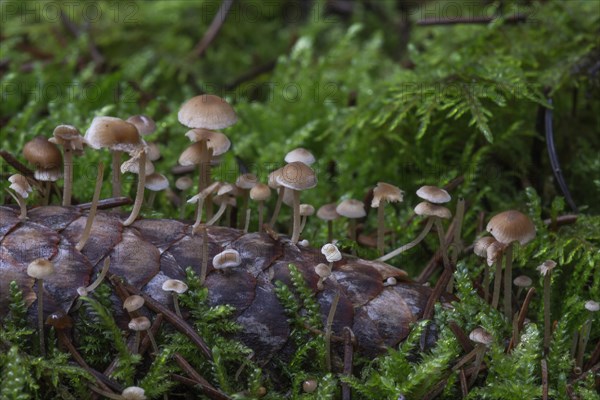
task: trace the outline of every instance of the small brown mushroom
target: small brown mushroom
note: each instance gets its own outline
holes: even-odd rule
[[[43,296],[43,283],[44,279],[53,274],[54,274],[55,270],[54,264],[49,260],[38,258],[30,263],[27,268],[27,275],[37,280],[37,286],[36,291],[38,303],[38,322],[40,351],[42,355],[45,355],[44,323]]]
[[[365,211],[363,202],[355,199],[344,199],[336,208],[336,212],[341,216],[348,218],[350,221],[350,238],[352,241],[356,241],[356,219],[362,218],[366,216],[366,211]]]
[[[62,156],[58,148],[55,144],[48,141],[45,137],[38,136],[25,144],[23,151],[23,157],[35,167],[34,174],[35,179],[41,182],[45,182],[43,193],[43,204],[47,205],[49,203],[50,191],[50,184],[61,178],[61,168],[63,164]]]
[[[19,218],[22,222],[27,219],[27,210],[26,206],[25,199],[29,197],[29,193],[31,193],[32,189],[28,182],[27,178],[22,175],[18,174],[13,174],[8,179],[11,184],[9,188],[15,192],[14,196],[9,190],[9,193],[14,197],[18,204],[20,208],[20,213]]]
[[[71,205],[73,174],[73,155],[81,155],[83,152],[83,147],[86,143],[84,138],[80,133],[78,129],[70,125],[58,125],[53,132],[53,137],[49,139],[49,142],[62,146],[64,155],[64,176],[63,199],[63,206],[67,206]]]
[[[377,248],[380,256],[384,255],[384,240],[385,218],[384,209],[385,203],[402,202],[403,198],[404,192],[396,186],[379,181],[373,191],[373,199],[371,203],[371,207],[378,208],[378,220],[377,243]]]

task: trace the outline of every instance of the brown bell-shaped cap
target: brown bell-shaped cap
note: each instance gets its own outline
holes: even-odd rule
[[[186,148],[180,156],[178,161],[180,165],[184,166],[197,165],[210,162],[210,157],[205,159],[206,154],[202,152],[202,146],[200,142],[196,142]]]
[[[135,125],[118,118],[106,116],[100,116],[93,119],[90,127],[86,132],[85,139],[89,146],[95,149],[106,148],[117,151],[131,152],[142,145],[141,141],[141,137]]]
[[[43,279],[51,275],[55,272],[55,268],[54,264],[50,261],[46,259],[38,258],[33,261],[28,265],[27,270],[27,275],[33,278],[38,279]]]
[[[317,178],[315,172],[306,164],[299,162],[292,162],[283,167],[280,175],[275,178],[278,184],[287,188],[295,190],[306,190],[315,187],[317,183]]]
[[[53,313],[46,318],[45,324],[53,327],[58,330],[69,329],[73,327],[73,321],[71,317],[67,315],[64,311],[60,310],[54,313]]]
[[[336,206],[336,212],[340,215],[349,218],[361,218],[366,216],[366,213],[363,202],[355,199],[346,199]]]
[[[188,285],[184,282],[180,280],[174,279],[169,279],[165,281],[164,281],[162,285],[162,289],[165,291],[175,292],[179,294],[185,293],[188,289]]]
[[[48,141],[46,137],[38,136],[25,144],[23,151],[23,155],[26,160],[34,166],[36,170],[50,170],[58,168],[60,170],[63,166],[63,162],[61,152],[55,144]]]
[[[445,207],[439,205],[433,204],[427,201],[425,201],[420,203],[414,208],[414,212],[418,215],[425,216],[435,216],[444,219],[450,219],[452,215],[449,209]]]
[[[129,172],[130,173],[139,174],[140,170],[140,165],[141,153],[144,149],[140,147],[131,153],[130,152],[131,158],[122,163],[120,167],[121,173]],[[146,157],[145,164],[145,168],[144,172],[146,176],[153,174],[155,170],[154,164]]]
[[[418,189],[416,193],[420,198],[428,201],[432,203],[440,204],[449,202],[451,199],[451,197],[446,190],[439,188],[435,186],[429,186],[425,185]]]
[[[402,202],[403,198],[404,192],[396,186],[386,183],[382,182],[378,182],[376,186],[373,190],[373,199],[371,203],[371,207],[375,208],[379,207],[381,201],[389,202]]]
[[[187,190],[193,186],[193,181],[190,177],[186,176],[185,176],[178,178],[175,183],[176,188],[183,191],[183,190]]]
[[[543,277],[544,276],[548,275],[557,265],[556,261],[551,260],[547,260],[537,267],[537,269]]]
[[[181,107],[178,113],[178,119],[181,124],[190,128],[222,129],[230,126],[237,122],[237,117],[234,110],[226,101],[219,97],[214,95],[204,94],[192,98],[186,101]]]
[[[32,189],[26,177],[22,175],[18,174],[14,174],[9,177],[8,181],[12,184],[8,187],[17,193],[23,198],[27,198],[32,191]]]
[[[299,206],[299,210],[300,216],[311,216],[315,213],[315,209],[312,205],[308,204],[300,204]]]
[[[529,217],[519,211],[513,210],[508,210],[500,213],[491,218],[487,225],[486,230],[490,233],[500,242],[507,244],[517,241],[522,245],[523,245],[534,239],[536,235],[536,230],[535,226]]]
[[[138,310],[144,305],[145,301],[143,297],[138,295],[129,295],[125,300],[123,304],[123,308],[127,310],[129,312],[137,311]]]
[[[286,163],[301,162],[309,166],[315,163],[316,160],[314,156],[311,152],[304,148],[297,148],[287,153],[284,159]]]
[[[238,188],[246,190],[252,189],[258,182],[258,179],[256,175],[251,173],[246,173],[239,176],[238,177],[235,184]]]
[[[145,143],[145,146],[147,154],[147,158],[151,161],[155,161],[159,160],[161,156],[160,149],[157,143],[153,142],[147,142],[149,143]]]
[[[129,329],[133,330],[134,331],[142,331],[147,330],[150,328],[151,324],[150,320],[146,317],[145,316],[142,316],[131,319],[128,325]]]
[[[143,115],[136,115],[129,117],[126,121],[134,125],[137,129],[140,135],[146,136],[152,134],[156,129],[156,125],[155,121],[151,118],[147,116]]]
[[[486,346],[490,345],[493,341],[494,340],[492,335],[481,327],[476,327],[469,335],[469,339],[476,343],[482,344]]]
[[[203,140],[206,142],[208,148],[212,150],[212,156],[219,156],[227,152],[231,148],[231,143],[228,137],[223,133],[201,128],[196,128],[198,129],[193,129],[187,132],[186,135],[192,142],[199,142]]]
[[[479,257],[486,258],[487,256],[487,249],[492,243],[496,242],[496,239],[491,236],[485,236],[476,240],[474,244],[473,249],[474,253]]]
[[[68,149],[73,151],[77,154],[81,154],[83,151],[83,147],[86,143],[85,138],[81,134],[79,130],[75,127],[70,125],[58,125],[53,132],[53,137],[48,139],[51,143],[63,146],[63,148]]]
[[[227,249],[213,257],[213,267],[216,269],[222,269],[236,267],[241,264],[241,257],[238,251],[233,249]]]
[[[529,277],[525,275],[519,275],[521,276],[517,276],[513,281],[513,284],[518,287],[524,288],[529,287],[532,285],[532,279]]]
[[[336,219],[340,217],[336,210],[338,204],[334,203],[330,203],[322,206],[317,210],[317,214],[316,214],[319,219],[326,221],[331,221]]]
[[[169,186],[169,182],[167,178],[162,174],[155,172],[146,176],[145,181],[145,188],[152,191],[159,191],[166,190]]]
[[[262,183],[258,183],[253,187],[252,187],[249,194],[251,199],[255,201],[265,201],[269,199],[271,195],[271,191],[268,185]]]

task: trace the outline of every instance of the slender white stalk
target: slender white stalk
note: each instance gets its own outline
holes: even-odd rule
[[[37,278],[37,286],[38,308],[38,323],[39,335],[40,351],[42,356],[45,356],[46,352],[45,351],[44,324],[43,305],[43,279]]]
[[[496,260],[496,266],[494,278],[494,287],[492,299],[492,308],[497,309],[499,302],[501,285],[502,273],[502,267],[503,255],[499,254]]]
[[[76,250],[80,251],[83,249],[89,237],[91,229],[96,213],[103,180],[104,166],[102,162],[99,162],[97,169],[97,175],[94,193],[90,210],[86,221],[86,225],[79,241],[76,246]]]
[[[98,287],[105,277],[109,269],[110,263],[110,258],[106,257],[104,261],[103,266],[99,275],[95,281],[91,284],[89,286],[85,287],[78,288],[78,292],[82,297],[87,295]]]
[[[297,190],[293,190],[293,231],[291,239],[292,243],[296,244],[298,242],[300,234],[300,221],[299,200],[300,192]]]
[[[326,367],[329,372],[331,369],[331,344],[332,326],[336,310],[338,305],[340,294],[339,289],[337,289],[331,304],[326,323],[325,334],[325,343],[326,347],[325,351],[326,359]]]
[[[378,224],[377,229],[377,249],[380,256],[384,256],[384,238],[385,218],[384,209],[385,205],[385,201],[382,200],[379,205],[377,213]]]
[[[18,193],[14,193],[12,192],[7,188],[6,190],[17,203],[18,204],[20,208],[20,213],[19,218],[22,222],[23,221],[27,219],[27,210],[25,201],[22,196]]]
[[[64,175],[63,198],[62,206],[70,206],[71,204],[72,191],[73,171],[73,157],[72,150],[65,147],[64,150]]]
[[[111,183],[112,185],[112,197],[121,197],[121,183],[120,174],[121,174],[120,170],[121,158],[122,152],[114,150],[110,152],[112,152],[112,167],[111,165],[112,173]]]
[[[202,233],[203,234],[202,241],[203,239],[202,246],[202,261],[200,275],[200,284],[203,285],[206,279],[207,270],[208,264],[208,235],[206,226],[202,226]]]
[[[136,196],[133,208],[129,217],[123,222],[123,226],[129,226],[135,221],[139,214],[144,199],[145,183],[146,174],[145,173],[146,155],[146,151],[142,150],[140,153],[139,163],[138,184],[137,189]]]
[[[280,211],[284,193],[285,189],[285,187],[281,186],[278,191],[278,195],[273,214],[269,223],[270,227],[274,227],[278,217]]]
[[[227,205],[225,201],[223,201],[220,205],[219,209],[218,209],[216,214],[207,222],[206,223],[207,226],[210,226],[216,223],[221,217],[225,211],[227,207]]]
[[[381,257],[375,260],[378,261],[384,262],[402,253],[403,252],[408,250],[415,246],[423,240],[430,230],[433,224],[433,218],[428,218],[426,225],[422,232],[412,241]]]
[[[504,312],[506,317],[510,320],[512,317],[512,258],[513,254],[512,250],[513,246],[511,242],[506,248],[504,257],[505,257],[504,284]]]
[[[245,218],[244,229],[244,233],[248,233],[249,226],[251,213],[251,209],[249,208],[247,208],[245,212]]]

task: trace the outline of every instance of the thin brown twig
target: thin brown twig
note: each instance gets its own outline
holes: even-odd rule
[[[596,364],[600,361],[600,341],[598,341],[591,355],[589,360],[586,363],[583,368],[583,372],[585,372],[591,369]]]
[[[221,392],[213,386],[203,377],[189,364],[185,358],[178,353],[175,353],[173,356],[175,360],[180,367],[196,384],[209,398],[217,400],[230,400],[231,398],[225,394]]]
[[[223,0],[212,21],[201,40],[198,42],[193,51],[193,54],[197,57],[201,57],[209,46],[214,40],[222,27],[233,4],[235,0]]]
[[[449,326],[464,351],[468,353],[472,351],[474,347],[468,336],[466,334],[455,321],[450,321]]]
[[[126,205],[132,204],[131,198],[127,197],[113,197],[115,198],[110,198],[99,200],[97,204],[97,209],[109,209]],[[92,204],[91,201],[87,203],[82,203],[75,206],[79,209],[83,210],[87,210],[91,208]]]
[[[529,305],[533,296],[536,292],[535,288],[531,287],[528,291],[524,301],[519,312],[519,315],[517,325],[517,331],[513,333],[513,336],[510,341],[506,352],[509,352],[516,346],[519,334],[523,327],[524,322],[527,315]]]
[[[353,358],[354,349],[353,344],[355,342],[355,338],[352,330],[348,327],[344,327],[343,331],[344,343],[344,362],[342,375],[350,377],[352,376]],[[351,400],[351,388],[347,383],[343,382],[341,383],[342,391],[342,400]]]
[[[548,373],[547,362],[545,358],[544,357],[541,361],[542,383],[542,399],[544,400],[548,400],[549,392],[548,377]]]
[[[462,397],[465,398],[468,396],[469,390],[467,381],[464,369],[460,369],[459,376],[461,391]]]
[[[487,24],[499,18],[497,17],[464,17],[460,18],[433,18],[421,20],[417,22],[418,27],[419,26],[446,25],[467,24]],[[517,14],[508,17],[504,19],[506,23],[518,23],[523,22],[527,20],[527,15],[521,14]]]

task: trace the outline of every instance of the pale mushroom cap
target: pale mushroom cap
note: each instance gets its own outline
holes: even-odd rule
[[[185,126],[192,128],[221,129],[226,128],[232,125],[237,121],[237,117],[232,107],[224,100],[218,96],[205,94],[193,97],[185,102],[181,107],[178,113],[178,121]]]
[[[491,218],[487,225],[486,230],[490,233],[500,242],[508,244],[517,241],[522,245],[523,245],[534,239],[536,235],[536,227],[528,216],[516,210],[509,210],[498,214]]]
[[[322,220],[329,221],[334,220],[340,217],[336,210],[338,204],[334,203],[330,203],[322,206],[318,209],[317,214],[316,214],[318,218]]]
[[[281,186],[277,181],[277,177],[281,175],[284,169],[280,168],[271,172],[268,176],[268,181],[267,183],[269,187],[273,189],[277,189]]]
[[[482,328],[478,327],[473,330],[469,335],[469,339],[476,343],[483,344],[487,346],[493,342],[493,336],[488,332]]]
[[[268,185],[261,183],[257,183],[250,191],[250,197],[252,200],[259,201],[265,201],[269,199],[271,195],[271,191]]]
[[[283,195],[282,202],[288,206],[291,207],[293,207],[294,192],[293,190],[284,190]]]
[[[221,196],[227,194],[234,196],[241,194],[236,186],[230,183],[223,183],[223,185],[222,183],[218,189],[217,194],[219,196]]]
[[[297,148],[287,153],[284,159],[286,163],[301,162],[309,166],[315,163],[316,160],[314,156],[311,152],[304,148]]]
[[[169,279],[165,281],[164,281],[162,285],[162,290],[167,291],[175,292],[179,294],[185,293],[188,289],[188,286],[183,281],[175,279]]]
[[[497,241],[495,241],[488,246],[486,250],[486,260],[488,265],[490,266],[494,264],[499,256],[502,254],[505,248],[505,245]]]
[[[193,186],[193,181],[190,177],[186,176],[185,176],[178,178],[175,183],[176,188],[180,190],[187,190]]]
[[[551,260],[547,260],[537,267],[537,269],[543,277],[544,276],[550,273],[557,265],[556,261]]]
[[[38,136],[26,143],[23,149],[23,155],[26,160],[34,166],[36,170],[50,170],[58,168],[59,170],[63,168],[62,154],[56,145],[48,141],[46,137]]]
[[[124,400],[146,400],[147,398],[145,395],[145,391],[141,387],[133,386],[132,387],[128,387],[124,389],[121,395],[122,396]]]
[[[426,185],[418,189],[416,193],[420,198],[436,204],[446,203],[450,201],[451,197],[446,190],[439,188],[435,186],[430,186]]]
[[[96,149],[104,148],[108,148],[112,150],[130,152],[141,146],[141,137],[137,129],[134,125],[119,118],[104,116],[93,118],[90,128],[86,132],[85,139],[89,146]]]
[[[129,117],[126,121],[134,125],[137,129],[140,135],[146,136],[152,134],[156,129],[156,125],[155,121],[151,118],[147,116],[143,115],[136,115]]]
[[[212,153],[213,157],[222,155],[228,151],[231,147],[231,143],[229,139],[225,134],[207,129],[197,128],[189,131],[184,135],[192,141],[196,143],[204,140],[207,144],[207,148],[212,149]]]
[[[224,203],[232,207],[236,207],[237,206],[237,202],[235,197],[229,194],[225,194],[223,195],[218,195],[213,197],[213,203],[218,205],[220,206]]]
[[[491,236],[485,236],[476,240],[474,244],[473,250],[476,255],[483,258],[487,257],[487,249],[492,243],[497,242],[495,238]]]
[[[315,210],[313,206],[309,204],[300,204],[299,206],[299,210],[300,216],[312,216],[315,212]]]
[[[513,282],[515,286],[524,288],[529,287],[532,285],[532,279],[529,277],[525,275],[520,275],[513,280]]]
[[[256,175],[251,173],[246,173],[239,176],[238,177],[235,184],[238,188],[246,190],[252,189],[258,182],[258,179]]]
[[[150,320],[146,317],[145,316],[142,316],[131,319],[128,325],[129,329],[136,331],[142,331],[147,330],[150,328],[151,324]]]
[[[147,142],[146,145],[147,158],[151,161],[157,161],[161,156],[160,149],[157,143],[151,142]]]
[[[383,282],[383,286],[393,286],[397,284],[397,279],[394,277],[388,277],[384,283]]]
[[[364,208],[364,202],[354,199],[344,199],[336,208],[336,212],[341,216],[348,218],[361,218],[366,216],[366,212]]]
[[[27,198],[32,191],[32,189],[26,177],[22,175],[18,174],[14,174],[9,177],[8,181],[12,184],[8,187],[18,193],[22,198]]]
[[[427,201],[423,201],[414,208],[414,212],[418,215],[425,216],[433,216],[438,217],[444,219],[450,219],[452,215],[449,209],[446,208],[446,207],[431,203]]]
[[[275,177],[276,182],[280,185],[293,190],[305,190],[313,188],[317,185],[317,178],[315,172],[306,164],[299,162],[293,162],[284,166],[281,170],[281,174]]]
[[[326,258],[328,262],[335,262],[341,260],[342,258],[341,252],[339,250],[334,244],[328,243],[321,248],[321,252]]]
[[[132,312],[137,310],[141,308],[144,304],[145,303],[144,298],[138,295],[130,295],[130,296],[126,298],[123,304],[123,308],[127,310],[128,312]]]
[[[600,310],[600,303],[597,302],[592,300],[590,300],[586,302],[584,306],[586,309],[587,310],[591,312],[596,312]]]
[[[33,278],[38,279],[43,279],[51,275],[55,272],[55,268],[54,264],[50,261],[46,259],[38,258],[33,261],[28,265],[27,270],[27,275]]]
[[[331,271],[328,265],[323,263],[319,263],[315,268],[315,272],[318,276],[322,278],[326,278],[330,276],[331,275]]]
[[[54,182],[61,178],[62,174],[62,168],[60,167],[49,169],[36,169],[34,172],[34,178],[39,181]]]
[[[180,156],[178,161],[180,165],[184,166],[193,165],[197,165],[201,163],[207,163],[211,162],[212,157],[207,159],[203,159],[203,155],[201,149],[202,145],[201,142],[196,142],[186,148]],[[210,149],[210,145],[207,144]],[[215,155],[221,154],[223,153],[219,153]]]
[[[382,200],[386,202],[402,202],[403,198],[404,192],[396,186],[386,183],[382,182],[378,182],[376,186],[373,191],[373,199],[371,203],[371,207],[378,208]]]
[[[238,251],[231,249],[227,249],[213,257],[213,267],[216,269],[221,269],[235,267],[239,266],[241,263],[241,257]]]
[[[130,173],[139,174],[140,170],[140,160],[142,147],[131,153],[131,158],[122,163],[120,167],[121,173],[129,172]],[[146,157],[144,174],[148,176],[155,172],[154,164]]]
[[[76,127],[69,125],[58,125],[53,132],[53,137],[48,140],[53,143],[59,145],[63,146],[65,149],[69,149],[78,153],[83,152],[83,147],[86,142],[84,138]]]
[[[188,200],[186,201],[189,203],[195,203],[199,201],[201,199],[205,199],[211,194],[219,190],[219,188],[223,185],[220,181],[215,181],[210,185],[194,196]]]
[[[145,184],[145,188],[152,191],[161,191],[167,189],[169,186],[169,182],[167,178],[162,174],[155,172],[146,176]]]

